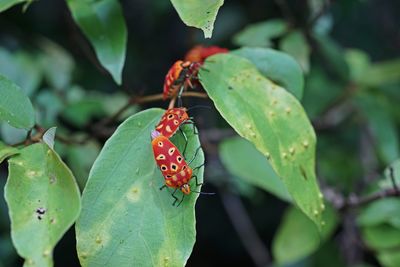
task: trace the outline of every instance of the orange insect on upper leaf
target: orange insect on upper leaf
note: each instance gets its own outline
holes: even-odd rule
[[[185,56],[185,60],[194,62],[198,62],[202,64],[205,60],[206,58],[215,54],[222,53],[228,53],[229,51],[228,49],[219,47],[217,46],[210,46],[206,47],[201,45],[197,45],[187,52]]]
[[[174,97],[178,94],[179,90],[182,86],[186,89],[189,87],[193,87],[191,80],[193,79],[197,79],[197,75],[200,65],[196,62],[177,60],[169,70],[165,78],[163,89],[163,100]]]
[[[182,124],[189,120],[189,116],[187,113],[187,109],[185,108],[170,108],[165,112],[161,118],[160,122],[157,124],[156,129],[160,134],[168,138],[172,137],[177,131]]]

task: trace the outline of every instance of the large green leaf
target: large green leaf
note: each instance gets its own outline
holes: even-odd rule
[[[241,46],[262,47],[271,46],[271,39],[278,37],[282,35],[287,31],[288,27],[287,23],[283,20],[279,19],[270,20],[253,24],[247,26],[241,31],[234,36],[233,41],[236,45]]]
[[[122,70],[125,62],[127,38],[127,29],[125,24],[122,10],[118,0],[101,0],[97,1],[85,0],[67,0],[68,5],[74,19],[92,44],[100,62],[111,74],[117,84],[121,84],[122,76]]]
[[[219,9],[223,4],[225,0],[171,0],[174,7],[182,20],[186,25],[199,28],[203,30],[205,38],[211,38],[215,20]]]
[[[264,76],[273,81],[284,88],[288,90],[299,99],[302,99],[304,82],[303,73],[299,64],[289,55],[269,48],[252,48],[246,47],[230,52],[233,54],[246,58],[252,62]]]
[[[165,183],[161,173],[156,166],[151,146],[150,133],[154,128],[163,113],[162,109],[151,109],[135,114],[121,124],[113,135],[106,143],[95,162],[90,173],[88,181],[83,193],[83,206],[81,215],[76,224],[78,253],[82,266],[98,266],[100,263],[105,266],[184,266],[191,253],[195,240],[195,216],[194,207],[198,194],[193,193],[186,197],[179,207],[172,206],[173,199],[171,195],[172,189],[160,191],[159,187]],[[185,130],[189,140],[187,154],[191,158],[199,145],[199,141],[191,128]],[[205,159],[201,151],[193,162],[193,166],[200,166]],[[177,135],[173,140],[180,143],[181,148],[183,137]],[[198,174],[201,182],[203,174],[202,168]],[[181,197],[182,193],[178,191],[177,196]],[[196,183],[192,181],[192,187]]]
[[[319,189],[315,173],[315,149],[316,139],[314,131],[303,109],[294,96],[262,76],[251,62],[243,58],[230,54],[211,56],[206,62],[204,68],[199,73],[201,82],[217,109],[230,125],[241,135],[253,143],[257,149],[265,155],[276,172],[281,178],[295,202],[303,212],[307,214],[317,225],[321,227],[321,214],[323,210],[323,204],[322,195]]]
[[[52,252],[56,244],[67,230],[74,222],[79,215],[80,207],[80,201],[79,190],[71,172],[55,152],[43,143],[38,143],[20,150],[20,154],[15,156],[9,160],[9,176],[5,188],[5,196],[9,209],[9,213],[11,220],[12,238],[19,255],[25,259],[25,266],[35,266],[39,267],[52,266]]]
[[[273,240],[273,253],[275,261],[281,264],[295,262],[315,252],[322,243],[324,241],[328,239],[336,228],[338,221],[338,216],[333,208],[328,205],[325,213],[324,211],[324,220],[325,224],[320,235],[317,229],[304,214],[294,207],[289,208],[284,215],[283,220]]]
[[[0,141],[0,163],[2,163],[4,159],[5,159],[9,157],[19,153],[19,150],[17,148],[5,145],[5,144]]]
[[[28,129],[34,127],[35,119],[33,107],[29,99],[22,91],[18,86],[8,79],[1,75],[0,76],[0,121],[5,121],[9,124],[17,128],[23,128]]]
[[[301,66],[305,73],[308,73],[309,69],[309,63],[311,50],[310,49],[306,39],[302,32],[298,31],[293,31],[287,35],[283,38],[280,44],[281,50],[289,54],[294,57]]]
[[[239,137],[227,139],[220,146],[220,155],[221,159],[228,171],[240,178],[273,194],[286,201],[291,201],[290,195],[280,178],[277,176],[267,160],[262,153],[255,148],[251,143],[244,139]]]

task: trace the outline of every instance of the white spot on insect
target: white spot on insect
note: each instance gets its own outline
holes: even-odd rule
[[[320,192],[318,195],[320,199],[323,199],[323,194]]]
[[[325,226],[326,225],[325,221],[322,221],[321,224],[321,226]]]
[[[319,213],[318,210],[314,210],[313,212],[316,217]]]
[[[289,149],[289,153],[292,155],[294,155],[295,151],[296,150],[292,147]]]
[[[248,124],[245,124],[245,127],[249,129],[252,129],[252,125],[250,123],[246,123]]]
[[[270,117],[274,117],[275,116],[275,112],[271,111],[270,110],[269,115]]]
[[[282,153],[282,156],[285,160],[287,157],[287,153]]]
[[[288,106],[285,110],[286,113],[289,114],[291,113],[291,110]]]
[[[320,206],[321,210],[325,210],[325,206],[323,202]]]

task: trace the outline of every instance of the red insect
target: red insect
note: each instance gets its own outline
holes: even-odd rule
[[[161,118],[160,122],[157,124],[156,129],[159,133],[168,138],[172,137],[177,131],[182,124],[187,123],[192,123],[191,119],[188,114],[186,108],[182,107],[180,108],[171,108],[167,110],[166,111]]]
[[[184,195],[188,195],[191,191],[190,187],[189,182],[195,176],[197,186],[202,184],[198,183],[196,174],[193,177],[193,169],[186,162],[184,158],[175,145],[166,137],[160,134],[158,131],[154,130],[151,134],[152,142],[153,153],[157,164],[161,171],[164,177],[165,181],[165,185],[160,188],[161,191],[165,187],[175,188],[175,190],[172,194],[175,200],[173,204],[174,206],[179,199],[173,194],[179,189],[182,191],[183,195],[181,200],[178,206],[183,200]],[[199,148],[196,152],[194,158],[197,154]],[[197,169],[204,165],[194,168]],[[193,158],[190,162],[192,162]]]
[[[198,45],[189,50],[185,56],[185,60],[194,62],[198,62],[202,64],[205,60],[206,58],[215,54],[224,53],[228,53],[229,51],[228,49],[219,47],[217,46],[211,46],[207,47],[200,45]]]
[[[193,124],[193,130],[194,134],[197,134],[196,129],[193,122],[191,116],[190,118],[187,112],[187,109],[183,107],[179,108],[171,108],[166,111],[161,118],[160,122],[156,126],[156,130],[162,135],[168,138],[170,138],[179,130],[185,140],[185,146],[183,151],[183,155],[185,155],[187,144],[187,139],[186,134],[182,131],[180,127],[184,124]]]
[[[174,97],[179,94],[188,87],[193,88],[192,81],[193,80],[197,79],[197,75],[200,65],[196,62],[177,60],[172,66],[165,77],[164,85],[163,90],[163,100]]]

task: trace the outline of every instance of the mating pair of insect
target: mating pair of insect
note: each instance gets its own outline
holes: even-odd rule
[[[182,108],[171,108],[166,111],[157,125],[151,134],[154,157],[159,168],[165,180],[165,184],[159,189],[161,190],[167,187],[174,188],[172,195],[174,199],[173,206],[179,201],[178,206],[182,203],[184,196],[194,192],[203,194],[203,192],[192,190],[189,183],[193,178],[196,182],[196,187],[203,184],[199,183],[197,175],[193,175],[194,172],[204,166],[204,163],[192,169],[190,165],[196,157],[201,147],[197,148],[193,157],[187,162],[184,155],[186,151],[188,140],[185,134],[181,128],[184,124],[192,124],[194,133],[197,134],[192,118],[188,114],[186,108],[180,107]],[[179,131],[185,139],[185,145],[182,154],[178,149],[169,139]],[[175,193],[179,190],[183,193],[180,202]]]
[[[175,62],[169,70],[165,78],[163,90],[163,98],[164,100],[178,96],[179,100],[181,95],[183,91],[189,88],[194,88],[200,86],[198,79],[198,74],[199,70],[202,66],[205,60],[210,56],[221,53],[227,53],[228,49],[215,46],[211,46],[207,47],[199,45],[191,49],[185,56],[184,60],[179,60]]]

